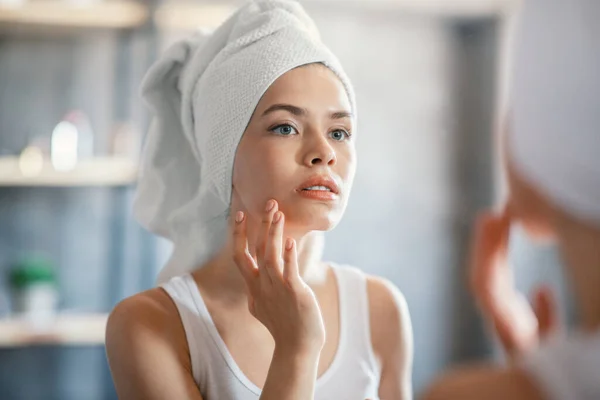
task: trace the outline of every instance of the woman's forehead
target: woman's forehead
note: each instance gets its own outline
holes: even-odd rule
[[[340,111],[351,112],[351,106],[346,89],[336,74],[328,68],[321,64],[311,64],[288,71],[276,80],[265,93],[258,105],[257,111],[263,111],[275,104],[288,104],[303,108],[310,112],[329,111]]]

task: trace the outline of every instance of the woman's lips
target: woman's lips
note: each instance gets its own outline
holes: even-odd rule
[[[297,192],[303,197],[309,199],[325,201],[332,201],[337,199],[338,195],[330,191],[324,190],[298,190]]]
[[[339,187],[334,178],[328,175],[314,175],[298,187],[297,192],[302,196],[309,199],[328,201],[336,200],[339,196],[340,191]]]

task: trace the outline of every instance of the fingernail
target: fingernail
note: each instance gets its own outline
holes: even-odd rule
[[[236,223],[241,223],[243,221],[244,217],[244,213],[241,211],[237,211],[235,219]]]
[[[276,203],[272,200],[270,200],[267,202],[266,209],[267,212],[272,210],[274,208],[275,204]]]
[[[281,212],[277,212],[274,217],[273,220],[274,223],[278,223],[281,219],[282,214]]]
[[[293,240],[290,238],[289,237],[286,241],[286,246],[285,246],[287,250],[291,250],[293,246]]]

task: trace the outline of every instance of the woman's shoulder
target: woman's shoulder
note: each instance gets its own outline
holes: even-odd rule
[[[170,296],[162,288],[153,288],[127,298],[118,303],[109,315],[106,331],[106,347],[110,362],[111,357],[120,358],[142,354],[168,356],[175,357],[182,362],[189,362],[189,353],[184,329],[179,316],[177,308]]]
[[[397,349],[403,353],[409,351],[408,347],[412,348],[412,328],[409,310],[405,297],[397,286],[388,279],[378,276],[366,274],[366,280],[369,303],[369,310],[372,339],[375,352],[382,354],[389,353],[391,349]]]
[[[137,329],[142,325],[150,328],[154,325],[178,318],[177,309],[170,297],[162,288],[152,288],[124,299],[116,305],[110,314],[108,322],[108,327],[115,327],[131,329]]]
[[[165,291],[159,287],[132,296],[120,302],[109,315],[106,333],[106,353],[117,392],[120,398],[133,398],[156,399],[173,398],[202,399],[193,377],[190,357],[184,330],[176,306]],[[176,386],[172,382],[180,382]]]
[[[361,281],[364,277],[366,284],[370,318],[372,323],[395,321],[399,323],[408,318],[406,322],[410,323],[409,311],[405,297],[397,286],[388,279],[379,276],[368,274],[356,267],[351,265],[340,265],[333,263],[328,263],[332,268],[338,271],[345,271],[345,273],[350,273],[356,276],[362,276]]]
[[[398,287],[388,279],[378,276],[365,274],[371,314],[381,317],[391,317],[395,320],[399,318],[401,319],[409,313],[406,299]]]

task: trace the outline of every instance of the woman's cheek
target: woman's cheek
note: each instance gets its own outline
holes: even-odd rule
[[[343,180],[347,183],[351,184],[354,178],[356,171],[356,166],[357,162],[356,157],[356,152],[353,146],[352,147],[348,146],[348,147],[344,149],[340,149],[337,154],[338,158],[338,173]]]

